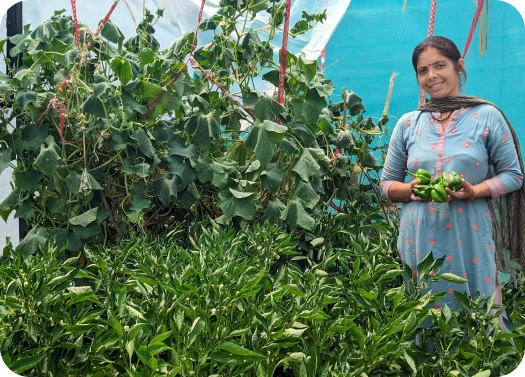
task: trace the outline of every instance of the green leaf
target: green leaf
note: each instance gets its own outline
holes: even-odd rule
[[[127,113],[132,114],[132,112],[129,112],[130,110],[138,112],[140,114],[144,114],[147,110],[147,106],[145,105],[140,104],[133,96],[133,95],[123,90],[122,95],[122,100],[124,109]]]
[[[308,149],[303,149],[303,150],[299,159],[292,170],[297,173],[305,182],[309,181],[309,177],[314,176],[319,171],[320,167],[316,160],[312,155]]]
[[[156,106],[153,114],[153,118],[155,119],[160,116],[166,114],[170,114],[175,111],[179,108],[182,102],[182,95],[172,90],[168,90],[163,96]],[[172,88],[179,84],[180,79],[173,84]]]
[[[318,94],[318,92],[314,90],[309,90],[304,100],[296,99],[292,100],[292,106],[295,114],[304,121],[307,125],[311,126],[315,126],[317,124],[319,116],[321,113],[322,109],[326,107],[326,100]]]
[[[147,49],[142,50],[138,53],[139,63],[140,66],[143,67],[148,64],[154,63],[155,59],[155,55],[153,51],[149,48],[145,48]]]
[[[464,294],[457,291],[453,291],[453,295],[456,300],[463,308],[470,309],[470,303],[468,297]]]
[[[52,20],[47,20],[41,24],[31,33],[31,37],[36,40],[44,43],[51,42],[53,38],[54,38],[58,35],[59,31],[56,24]]]
[[[168,350],[170,350],[173,348],[168,347],[165,343],[161,342],[151,342],[148,346],[148,352],[149,352],[151,356],[155,356],[159,354]]]
[[[255,151],[256,156],[259,161],[264,168],[272,159],[276,151],[274,146],[283,138],[284,134],[287,130],[287,128],[271,121],[266,120],[261,123],[258,122],[251,130],[246,140],[245,145],[249,148]]]
[[[462,284],[467,282],[467,280],[451,273],[445,273],[438,275],[436,278],[450,282]]]
[[[324,243],[325,239],[323,237],[320,237],[313,239],[310,243],[313,247],[315,247]]]
[[[410,357],[406,351],[403,351],[404,355],[404,357],[410,367],[413,371],[415,373],[417,372],[417,368],[415,363],[413,359]]]
[[[106,115],[104,111],[104,107],[102,102],[100,98],[93,94],[94,95],[90,95],[82,105],[82,108],[84,112],[97,116],[101,118],[106,118]]]
[[[192,140],[195,145],[204,149],[208,149],[211,145],[211,141],[221,133],[218,114],[214,111],[210,112],[209,114],[205,114],[201,111],[199,111],[189,118],[184,127],[187,133],[191,136]]]
[[[76,225],[84,227],[96,221],[97,219],[98,207],[95,207],[85,212],[80,215],[70,218],[69,221],[72,225]]]
[[[39,365],[42,360],[46,357],[47,353],[45,352],[39,352],[32,356],[18,357],[10,366],[9,364],[9,369],[18,374],[22,374],[22,373]]]
[[[110,42],[117,43],[121,42],[124,38],[123,34],[114,22],[113,22],[109,19],[104,26],[101,32],[102,37],[103,37],[110,41]]]
[[[214,161],[209,158],[199,157],[195,165],[195,170],[196,168],[198,180],[202,183],[211,182],[215,186],[221,189],[225,187],[227,183],[229,174],[230,168],[218,162]]]
[[[153,190],[162,204],[166,206],[169,205],[172,196],[177,198],[178,187],[181,182],[179,177],[173,174],[166,174],[161,178],[157,180],[153,183]]]
[[[409,334],[411,330],[413,330],[415,327],[417,323],[417,320],[416,311],[412,310],[407,318],[404,323],[403,331],[403,335]]]
[[[108,316],[108,323],[117,334],[120,338],[122,336],[123,332],[123,328],[121,324],[117,318],[110,312]]]
[[[286,175],[285,171],[277,164],[268,164],[267,169],[261,172],[261,183],[262,187],[273,193],[277,191]]]
[[[475,375],[472,376],[474,377],[489,377],[491,376],[491,372],[490,370],[486,370],[475,374]]]
[[[205,322],[199,317],[197,317],[194,321],[188,333],[188,340],[185,346],[189,349],[190,347],[194,342],[199,334],[201,333],[205,326]]]
[[[19,139],[16,140],[16,153],[20,153],[24,150],[35,151],[39,149],[46,139],[48,135],[48,129],[45,125],[37,126],[33,123],[29,123],[23,128]]]
[[[23,202],[21,203],[20,203],[17,209],[15,214],[15,218],[28,219],[34,216],[35,212],[35,210],[32,204],[27,202]]]
[[[286,115],[286,109],[280,104],[272,98],[265,94],[250,93],[245,95],[245,103],[248,108],[252,108],[256,120],[262,122],[266,120],[274,122],[278,120],[284,120],[284,115]]]
[[[309,182],[305,182],[301,180],[298,180],[294,195],[295,198],[299,199],[306,208],[313,209],[319,201],[320,197]]]
[[[135,90],[136,94],[140,96],[143,99],[149,102],[155,100],[160,93],[166,91],[166,89],[155,84],[145,80],[141,80],[139,85],[137,89]]]
[[[417,266],[417,271],[420,276],[429,272],[429,270],[432,265],[434,260],[432,251],[430,251],[425,257]]]
[[[28,170],[22,171],[15,171],[13,177],[14,175],[14,181],[16,182],[16,186],[24,190],[29,190],[33,192],[38,190],[38,185],[44,176],[43,174],[34,169],[30,167]]]
[[[186,145],[185,139],[177,136],[168,143],[169,149],[169,155],[175,155],[188,158],[189,159],[193,159],[197,157],[197,152],[194,144]]]
[[[322,79],[315,82],[315,88],[320,97],[330,97],[335,87],[332,81],[327,79]]]
[[[48,231],[43,228],[38,227],[34,227],[27,234],[16,248],[22,255],[27,256],[33,254],[37,251],[41,249],[45,246],[49,239],[49,235]]]
[[[304,310],[298,314],[298,318],[301,318],[313,320],[321,320],[330,318],[330,316],[318,309],[314,309],[310,310]]]
[[[132,73],[131,66],[128,60],[123,59],[119,57],[115,57],[110,64],[111,68],[118,78],[122,85],[127,84],[133,78]]]
[[[137,139],[139,150],[146,156],[152,159],[155,154],[155,148],[154,148],[150,138],[144,129],[140,128],[141,129],[137,129],[133,134],[133,138]]]
[[[347,108],[350,109],[350,114],[353,116],[358,114],[363,111],[364,111],[364,108],[362,104],[362,98],[353,92],[354,91],[348,90],[347,93],[346,97],[347,101]]]
[[[28,89],[18,89],[16,93],[15,99],[18,103],[21,108],[25,107],[26,106],[31,103],[36,102],[37,98],[36,93]]]
[[[20,202],[21,196],[21,192],[20,188],[16,187],[13,191],[11,191],[7,197],[0,203],[0,215],[6,223],[9,216],[13,210],[17,207]]]
[[[262,358],[263,356],[259,354],[258,353],[247,349],[233,342],[223,342],[216,347],[231,353],[232,354],[247,357],[251,357]]]
[[[309,230],[313,230],[315,225],[315,221],[305,210],[300,200],[296,199],[289,201],[285,209],[282,214],[282,218],[290,227],[295,228],[298,226],[305,229]]]
[[[1,175],[3,171],[8,168],[10,163],[11,163],[11,154],[12,150],[8,148],[1,152],[0,153],[0,173]]]
[[[169,49],[167,54],[167,58],[171,59],[175,58],[182,61],[191,50],[192,44],[194,37],[194,32],[189,32],[184,34],[181,38],[174,42]]]
[[[255,204],[253,196],[256,192],[241,192],[231,189],[228,191],[220,191],[218,198],[218,204],[226,218],[230,219],[236,216],[242,217],[247,220],[251,220],[253,218],[255,210]]]
[[[280,200],[276,199],[278,200],[269,201],[265,210],[262,218],[262,222],[267,221],[271,224],[280,225],[281,223],[281,214],[285,208],[284,204]]]
[[[188,187],[195,179],[197,175],[195,170],[187,159],[177,156],[171,156],[168,160],[168,170],[173,174],[177,176],[180,180],[180,184],[177,188],[177,191],[182,191]]]
[[[332,117],[331,113],[328,109],[324,108],[323,108],[319,117],[317,126],[324,134],[328,136],[334,134],[335,130],[332,124]]]
[[[149,176],[149,172],[150,166],[149,164],[143,162],[135,165],[131,165],[129,158],[125,158],[123,166],[122,171],[128,174],[133,174],[138,176],[142,178],[145,178]]]
[[[302,337],[303,333],[308,329],[306,328],[299,328],[301,329],[290,327],[292,328],[286,328],[283,333],[283,336],[289,338],[298,338]]]
[[[308,127],[303,123],[294,123],[292,126],[292,133],[297,137],[302,140],[303,144],[303,146],[308,147],[316,147],[317,145],[316,137],[310,128]]]
[[[47,147],[41,145],[39,154],[32,166],[47,176],[50,177],[55,173],[61,160],[61,158],[56,151],[57,147],[54,141],[53,136],[49,135],[46,139]]]

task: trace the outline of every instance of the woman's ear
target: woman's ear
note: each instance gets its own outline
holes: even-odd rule
[[[461,69],[464,69],[464,60],[465,59],[461,58],[458,60],[458,64]]]

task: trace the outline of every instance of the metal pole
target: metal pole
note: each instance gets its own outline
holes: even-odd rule
[[[23,5],[22,2],[18,2],[9,8],[7,12],[6,19],[6,26],[7,32],[6,34],[8,38],[23,32],[23,16],[22,9]],[[22,56],[19,55],[13,58],[8,55],[10,50],[15,46],[8,40],[6,45],[7,47],[6,54],[11,60],[10,65],[11,69],[14,69],[21,64]],[[18,219],[19,231],[19,239],[22,240],[27,233],[27,226],[26,222],[22,219]]]

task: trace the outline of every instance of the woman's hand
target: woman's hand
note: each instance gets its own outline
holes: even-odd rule
[[[448,201],[455,200],[463,200],[468,202],[474,199],[475,197],[475,192],[473,187],[472,184],[464,180],[463,180],[461,189],[455,192],[453,192],[449,188],[445,188],[448,194]]]
[[[421,183],[421,180],[419,179],[414,179],[409,183],[410,195],[410,200],[413,201],[423,201],[423,199],[415,195],[414,196],[413,190],[414,186],[415,186]]]

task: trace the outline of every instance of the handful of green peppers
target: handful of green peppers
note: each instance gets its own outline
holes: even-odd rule
[[[413,191],[414,195],[421,198],[426,201],[432,198],[432,200],[438,203],[443,203],[447,201],[448,194],[444,188],[449,188],[453,193],[462,188],[463,181],[460,175],[456,171],[446,172],[439,176],[431,180],[431,173],[424,169],[418,169],[415,174],[408,171],[406,172],[422,182],[418,185],[414,186]]]

